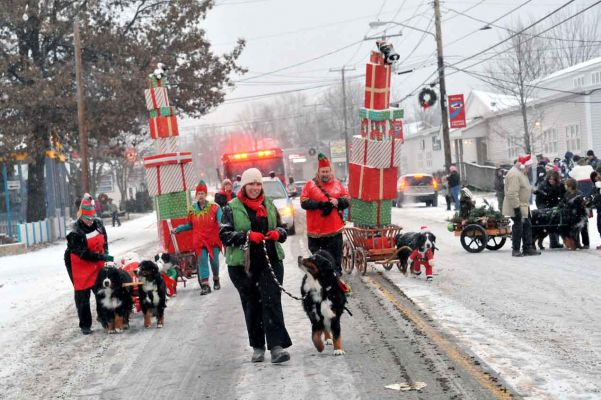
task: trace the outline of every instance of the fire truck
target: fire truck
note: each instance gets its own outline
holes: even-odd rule
[[[235,180],[237,175],[241,175],[246,169],[254,167],[259,169],[263,176],[268,176],[270,171],[274,171],[276,175],[286,187],[285,174],[284,157],[282,149],[278,147],[267,148],[245,152],[227,153],[222,155],[223,177]]]

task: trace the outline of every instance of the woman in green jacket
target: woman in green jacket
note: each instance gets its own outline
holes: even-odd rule
[[[282,226],[278,212],[272,201],[265,197],[262,186],[262,174],[257,168],[251,168],[242,173],[241,188],[236,197],[224,208],[219,237],[226,248],[226,260],[229,275],[240,296],[245,318],[250,344],[253,348],[252,362],[260,362],[264,361],[265,343],[271,352],[271,363],[279,363],[290,360],[289,352],[283,350],[292,344],[285,326],[281,302],[281,292],[270,271],[265,253],[266,248],[270,264],[280,284],[282,284],[284,271],[282,262],[284,255],[281,245],[287,238],[286,230]],[[248,245],[249,257],[245,257],[245,245]]]

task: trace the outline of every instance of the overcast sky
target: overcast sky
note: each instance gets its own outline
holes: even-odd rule
[[[332,68],[344,66],[357,69],[346,74],[351,77],[364,74],[365,63],[376,40],[361,41],[365,35],[371,36],[382,33],[382,28],[370,29],[368,23],[375,20],[402,22],[420,29],[434,32],[433,8],[430,1],[414,0],[217,0],[217,6],[210,11],[204,25],[216,53],[228,52],[235,44],[236,38],[245,38],[248,44],[238,62],[249,70],[246,75],[233,77],[238,82],[236,88],[227,95],[227,102],[199,120],[182,121],[182,126],[212,123],[225,123],[237,120],[236,114],[249,104],[249,99],[239,99],[249,96],[340,83],[340,73],[328,72]],[[479,30],[484,24],[451,11],[455,10],[481,20],[492,21],[525,3],[525,5],[496,23],[504,26],[519,19],[538,19],[566,2],[558,0],[442,0],[444,57],[447,65],[484,49],[505,37],[503,29]],[[433,37],[414,30],[388,24],[387,33],[391,35],[402,32],[402,36],[390,39],[401,56],[402,64],[395,67],[400,71],[418,67],[414,73],[393,76],[392,100],[399,100],[414,90],[436,69],[435,44]],[[483,83],[460,72],[447,76],[447,93],[468,93],[472,89],[487,89]],[[305,91],[312,98],[327,88],[321,87]],[[594,0],[576,0],[576,5],[581,8],[591,4]],[[300,63],[302,64],[273,74],[257,76]],[[254,101],[269,102],[272,96]],[[407,109],[412,106],[406,102],[402,105]],[[598,7],[589,12],[600,12]],[[406,101],[417,101],[414,96]]]

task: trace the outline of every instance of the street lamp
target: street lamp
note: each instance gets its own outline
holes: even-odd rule
[[[440,90],[440,99],[442,126],[442,131],[444,150],[445,165],[448,169],[452,162],[451,155],[449,130],[448,111],[446,103],[446,84],[444,68],[443,49],[442,43],[441,20],[439,5],[439,0],[434,0],[434,4],[436,33],[435,33],[408,25],[394,21],[373,21],[368,24],[372,28],[379,27],[384,25],[391,24],[396,25],[427,34],[431,36],[435,39],[437,48],[437,60],[438,78]]]

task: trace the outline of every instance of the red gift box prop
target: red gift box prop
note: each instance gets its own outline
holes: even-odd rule
[[[162,87],[158,86],[160,87],[155,87],[145,90],[145,95],[146,105],[148,110],[158,109],[162,107],[169,107],[169,101],[166,87]]]
[[[188,218],[175,218],[173,219],[157,221],[159,238],[162,251],[172,254],[176,253],[176,247],[173,242],[172,238],[174,237],[177,242],[177,249],[179,252],[194,251],[192,230],[183,231],[173,235],[170,233],[170,229],[174,229],[180,225],[187,224],[188,222]]]
[[[369,62],[375,64],[384,65],[385,61],[382,53],[378,51],[373,51],[370,53],[370,57]]]
[[[176,136],[179,134],[178,129],[177,120],[176,116],[173,115],[168,117],[164,116],[155,117],[149,119],[150,132],[152,139],[164,138]]]
[[[177,152],[175,153],[170,153],[153,155],[144,157],[144,166],[146,169],[146,175],[149,194],[152,196],[176,192],[189,190],[191,186],[195,185],[198,180],[192,165],[192,156],[191,152]]]
[[[396,186],[398,175],[397,167],[387,168],[372,168],[357,164],[349,163],[349,181],[348,190],[351,197],[364,201],[387,200],[396,199],[397,195]]]
[[[366,66],[365,97],[364,106],[366,108],[379,110],[389,108],[390,102],[391,65],[380,65],[369,63]]]

